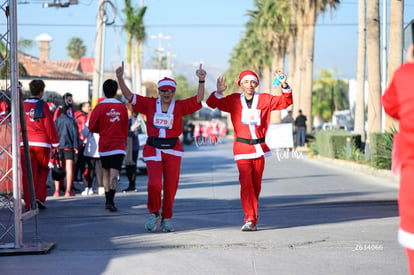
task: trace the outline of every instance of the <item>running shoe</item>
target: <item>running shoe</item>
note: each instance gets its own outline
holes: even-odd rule
[[[257,229],[256,225],[254,225],[252,221],[250,219],[242,226],[241,231],[257,231]]]
[[[38,209],[43,210],[47,208],[45,204],[43,203],[45,202],[43,202],[38,199],[36,200]]]
[[[165,219],[163,218],[161,222],[161,227],[164,232],[174,232],[175,230],[171,223],[171,219]]]
[[[147,230],[152,232],[156,230],[160,221],[161,221],[161,215],[156,216],[154,213],[152,213],[149,218],[145,226]]]

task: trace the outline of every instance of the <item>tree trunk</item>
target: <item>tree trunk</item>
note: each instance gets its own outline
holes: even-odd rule
[[[294,39],[293,35],[290,35],[288,43],[287,56],[289,69],[288,67],[287,72],[287,80],[290,85],[293,85],[294,78],[295,72],[296,59],[295,50],[295,46]],[[296,87],[294,87],[294,93],[296,93]]]
[[[357,94],[355,110],[355,117],[354,132],[361,135],[361,140],[365,141],[366,137],[365,128],[365,86],[366,54],[366,0],[359,0],[358,17],[359,22],[358,24],[359,28],[358,33],[358,50],[357,73]]]
[[[302,108],[302,91],[301,87],[302,77],[302,72],[304,71],[302,59],[303,61],[303,57],[304,25],[303,15],[302,11],[299,10],[297,18],[297,26],[296,47],[296,51],[295,56],[296,54],[295,72],[293,82],[293,87],[294,91],[292,95],[293,97],[293,113],[295,116],[298,112],[298,110]]]
[[[367,54],[368,76],[369,97],[368,98],[368,121],[367,142],[369,143],[371,133],[381,132],[381,107],[380,103],[381,89],[380,55],[380,31],[379,8],[379,0],[371,0],[367,2]]]
[[[312,95],[313,74],[314,44],[315,33],[316,11],[316,6],[311,4],[306,12],[306,16],[304,36],[303,61],[305,65],[305,71],[303,76],[304,80],[303,84],[301,88],[301,102],[302,110],[303,114],[307,117],[307,131],[310,131],[312,128],[312,101],[311,103]]]
[[[271,78],[271,68],[270,70],[269,66],[264,65],[262,72],[263,76],[262,83],[263,91],[269,93],[271,90],[271,86],[270,82]]]
[[[137,90],[138,94],[143,95],[142,92],[143,91],[142,86],[142,65],[141,67],[142,61],[142,55],[141,51],[142,47],[142,43],[138,41],[136,41],[136,45],[135,50],[136,60],[135,64],[136,70],[135,69],[136,74],[136,78],[135,83]]]
[[[403,53],[401,49],[403,48],[403,20],[404,0],[390,0],[390,23],[389,36],[388,67],[387,78],[388,82],[391,80],[396,69],[402,64],[403,60]],[[385,122],[385,130],[389,132],[392,128],[399,129],[398,121],[386,115]]]

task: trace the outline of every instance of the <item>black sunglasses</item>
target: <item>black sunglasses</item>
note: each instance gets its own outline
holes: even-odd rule
[[[165,90],[163,89],[158,90],[161,92],[167,92],[174,93],[175,91],[176,90],[167,89]]]

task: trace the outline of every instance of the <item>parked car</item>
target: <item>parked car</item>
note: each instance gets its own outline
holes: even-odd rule
[[[138,130],[139,134],[138,138],[139,140],[140,147],[138,155],[137,166],[137,167],[140,171],[141,172],[146,173],[146,169],[147,170],[145,162],[143,158],[143,148],[146,143],[147,139],[147,133],[146,124],[144,120],[141,116],[136,117],[139,121],[140,122],[140,126]]]

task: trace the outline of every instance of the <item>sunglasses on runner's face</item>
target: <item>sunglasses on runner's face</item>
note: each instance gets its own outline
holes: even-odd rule
[[[175,91],[176,90],[166,89],[161,89],[158,91],[163,92],[167,92],[174,93]]]

